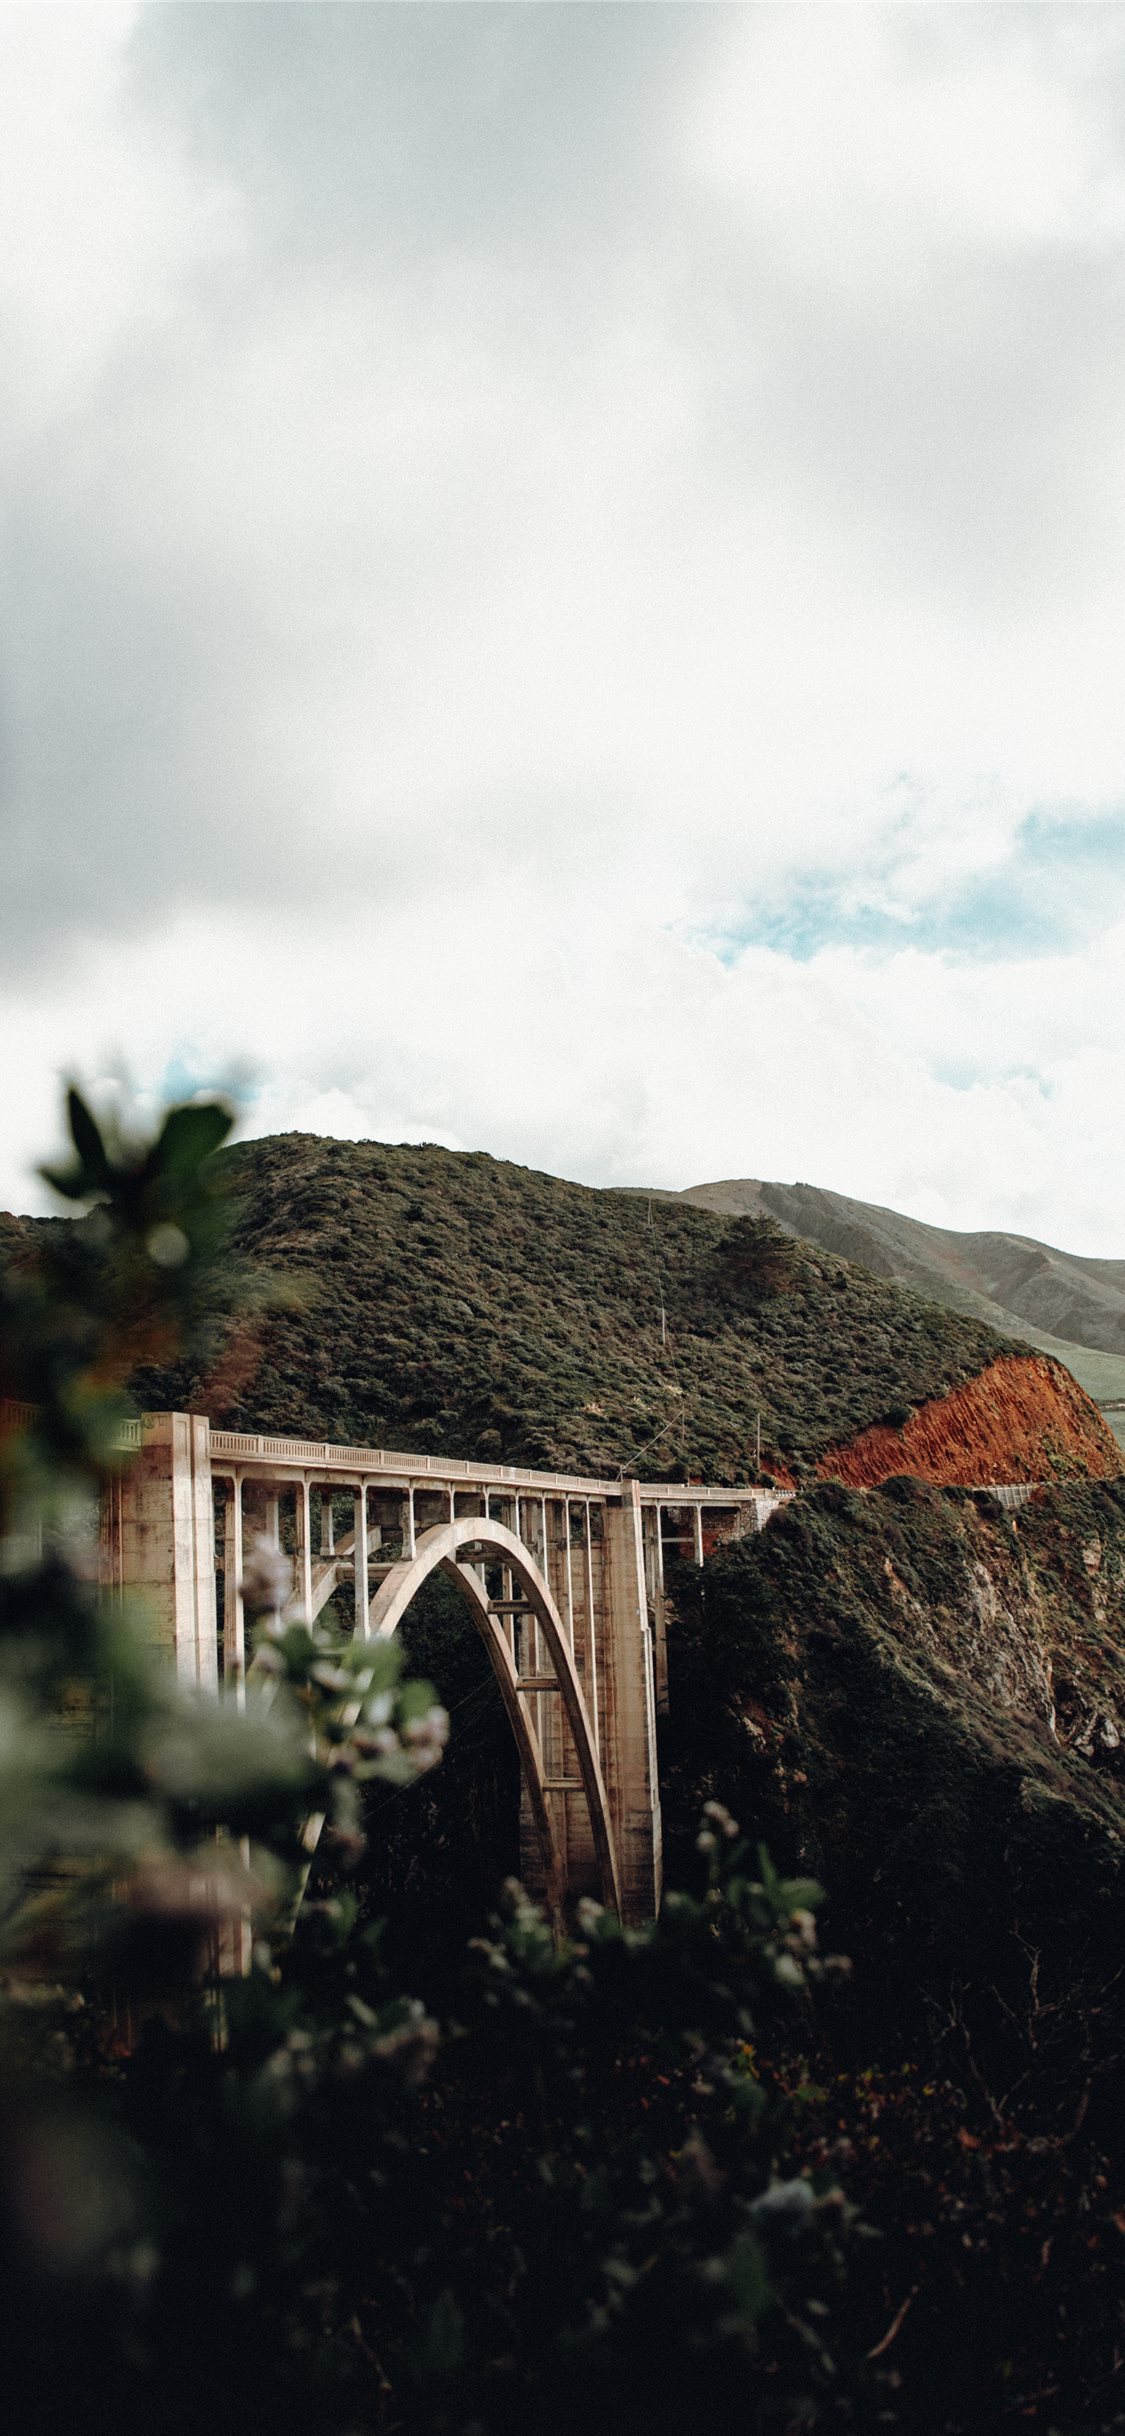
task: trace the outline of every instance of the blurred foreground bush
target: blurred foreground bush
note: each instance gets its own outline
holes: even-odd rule
[[[366,1784],[403,1786],[439,1756],[445,1724],[428,1685],[399,1682],[394,1649],[327,1636],[277,1607],[276,1553],[259,1550],[247,1600],[263,1617],[245,1705],[187,1694],[146,1649],[133,1614],[96,1587],[97,1501],[119,1463],[125,1382],[144,1362],[173,1360],[236,1301],[213,1162],[231,1119],[218,1103],[172,1109],[152,1141],[111,1131],[71,1092],[73,1159],[50,1179],[82,1213],[0,1283],[6,1425],[0,1447],[0,2173],[4,2290],[0,2383],[10,2425],[25,2431],[293,2431],[334,2436],[377,2430],[755,2430],[876,2425],[882,2400],[850,2322],[844,2266],[855,2236],[828,2150],[814,2175],[794,2170],[791,2144],[807,2095],[762,2071],[761,2042],[801,2036],[821,1980],[811,1883],[780,1881],[716,1802],[699,1836],[700,1893],[671,1897],[653,1928],[631,1933],[588,1904],[562,1946],[513,1884],[488,1935],[473,1942],[444,2024],[395,1985],[346,1880],[362,1841]]]

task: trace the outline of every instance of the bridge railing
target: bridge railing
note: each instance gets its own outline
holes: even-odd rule
[[[621,1497],[625,1485],[621,1479],[608,1480],[417,1452],[352,1446],[262,1434],[230,1431],[211,1425],[210,1444],[212,1455],[248,1463],[273,1461],[302,1467],[385,1473],[449,1483],[457,1480],[544,1493],[567,1493],[604,1499]],[[640,1482],[642,1503],[720,1505],[778,1498],[792,1494],[748,1485],[720,1487],[709,1484]]]
[[[568,1490],[599,1494],[620,1493],[621,1484],[602,1482],[570,1475],[410,1451],[365,1447],[229,1431],[211,1426],[210,1444],[213,1454],[250,1462],[269,1460],[308,1466],[430,1477],[441,1483],[456,1479],[549,1490]]]

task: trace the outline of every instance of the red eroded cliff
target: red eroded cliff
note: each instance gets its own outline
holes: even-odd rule
[[[821,1477],[835,1477],[852,1487],[871,1487],[895,1475],[910,1474],[936,1485],[976,1485],[1052,1480],[1078,1476],[1113,1477],[1123,1472],[1122,1450],[1095,1405],[1065,1368],[1044,1355],[1002,1356],[966,1384],[919,1407],[902,1427],[879,1424],[827,1452],[817,1468]]]

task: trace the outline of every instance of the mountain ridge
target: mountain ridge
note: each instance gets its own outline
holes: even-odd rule
[[[772,1218],[787,1235],[814,1243],[882,1277],[1026,1343],[1064,1363],[1096,1402],[1125,1399],[1125,1261],[1076,1255],[1010,1230],[955,1230],[941,1228],[889,1208],[805,1184],[732,1177],[658,1195],[722,1215]]]
[[[218,1154],[235,1196],[233,1253],[244,1274],[248,1300],[208,1364],[147,1373],[132,1383],[142,1406],[191,1408],[227,1425],[607,1476],[745,1481],[759,1475],[789,1488],[831,1475],[868,1482],[909,1471],[940,1485],[1112,1475],[1120,1470],[1120,1448],[1066,1364],[948,1302],[919,1293],[916,1258],[906,1281],[884,1274],[897,1249],[870,1242],[862,1205],[843,1205],[849,1257],[812,1239],[798,1189],[744,1183],[692,1190],[737,1199],[733,1214],[677,1196],[585,1187],[481,1154],[292,1133],[249,1141]],[[67,1221],[8,1220],[0,1234],[31,1258],[38,1233]],[[264,1312],[253,1271],[297,1289],[287,1308]],[[840,1207],[821,1194],[818,1223],[841,1239]]]
[[[658,1217],[636,1193],[584,1187],[481,1154],[289,1134],[243,1144],[221,1155],[239,1204],[233,1248],[240,1259],[304,1287],[296,1308],[235,1326],[209,1371],[138,1379],[142,1403],[189,1405],[231,1425],[536,1465],[603,1478],[627,1470],[649,1478],[744,1480],[754,1475],[760,1421],[763,1477],[798,1486],[875,1428],[882,1472],[906,1469],[923,1409],[926,1477],[987,1481],[1112,1473],[1119,1462],[1114,1440],[1063,1369],[1019,1343],[758,1219],[724,1215],[661,1198]],[[969,1417],[968,1435],[958,1422],[943,1471],[940,1449],[943,1410]],[[1004,1364],[1021,1369],[1021,1394],[1009,1395]],[[1002,1407],[1017,1417],[1006,1444],[996,1418]]]

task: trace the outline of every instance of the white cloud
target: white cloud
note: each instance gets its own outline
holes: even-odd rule
[[[1078,957],[966,972],[914,949],[882,963],[832,950],[803,965],[754,949],[732,968],[643,924],[622,927],[608,907],[584,921],[577,895],[547,909],[514,892],[499,910],[484,887],[431,909],[423,928],[343,905],[331,923],[254,912],[188,917],[141,945],[88,952],[63,988],[3,1013],[17,1089],[10,1100],[0,1202],[31,1207],[25,1166],[53,1146],[58,1115],[52,1067],[105,1073],[123,1051],[140,1093],[155,1093],[172,1058],[193,1077],[224,1079],[242,1060],[256,1075],[245,1126],[252,1133],[291,1129],[479,1148],[592,1183],[680,1185],[735,1174],[810,1180],[950,1225],[1013,1225],[1088,1253],[1119,1253],[1120,1143],[1109,1117],[1125,1088],[1117,982],[1125,936],[1107,943],[1094,976]],[[974,1080],[942,1079],[963,1060]]]
[[[1044,245],[1115,246],[1125,233],[1125,179],[1106,68],[1120,65],[1122,28],[1104,12],[1096,32],[1076,23],[1076,12],[1015,9],[990,23],[990,12],[886,7],[797,9],[768,7],[733,13],[727,34],[688,98],[683,121],[687,164],[749,215],[802,278],[836,287],[862,312],[886,297],[915,300],[942,260],[994,249],[1010,257]]]
[[[122,108],[126,49],[140,13],[135,5],[91,7],[63,2],[47,7],[6,6],[0,13],[0,221],[5,229],[0,304],[5,326],[7,407],[26,430],[78,414],[118,345],[134,349],[166,329],[185,283],[199,266],[222,260],[238,243],[232,201],[215,183],[190,174]]]
[[[1010,1221],[1118,1251],[1123,1159],[1081,1149],[1098,1097],[1123,1081],[1106,903],[1083,899],[1089,944],[1032,961],[861,953],[829,944],[803,965],[756,949],[724,968],[705,943],[751,935],[762,903],[811,886],[904,920],[998,872],[1036,807],[1105,808],[1121,800],[1125,348],[1115,307],[1125,226],[1125,39],[1113,14],[1078,10],[473,10],[451,14],[354,10],[10,10],[8,144],[14,392],[0,440],[9,468],[8,596],[0,606],[0,697],[6,708],[7,1194],[50,1134],[54,1068],[125,1053],[151,1089],[177,1053],[197,1072],[249,1057],[260,1076],[254,1122],[480,1145],[591,1180],[686,1183],[717,1172],[798,1175],[965,1224]]]

